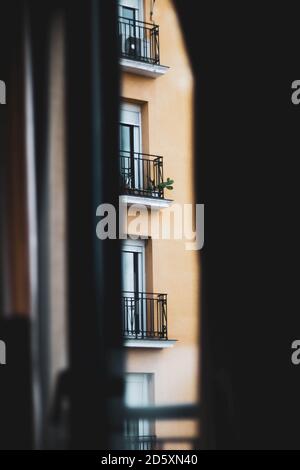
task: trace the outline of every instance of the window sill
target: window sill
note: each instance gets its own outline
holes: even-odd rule
[[[120,64],[123,71],[126,72],[135,74],[140,75],[151,78],[157,78],[164,75],[169,69],[169,67],[160,65],[150,64],[140,61],[123,58],[120,59]]]

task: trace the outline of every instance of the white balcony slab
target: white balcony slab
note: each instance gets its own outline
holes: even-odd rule
[[[155,64],[151,64],[144,62],[123,58],[120,58],[120,63],[121,67],[124,72],[131,73],[151,78],[157,78],[164,75],[169,69],[169,67]]]
[[[134,348],[155,349],[162,349],[173,348],[177,341],[178,340],[163,340],[143,339],[127,339],[129,340],[125,340],[124,346],[127,347]]]
[[[125,205],[138,205],[142,206],[156,210],[159,210],[164,209],[170,207],[173,202],[173,200],[165,199],[153,198],[149,198],[141,196],[122,195],[121,197],[120,195],[120,202]]]

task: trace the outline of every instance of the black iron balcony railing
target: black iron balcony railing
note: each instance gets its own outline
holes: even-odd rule
[[[156,450],[156,436],[126,436],[125,439],[125,444],[126,450]]]
[[[163,178],[163,157],[120,150],[120,178],[121,192],[124,194],[164,199]]]
[[[168,339],[167,330],[167,294],[160,294],[137,292],[123,292],[122,299],[123,325],[123,334],[126,339],[151,339],[166,340]]]
[[[160,64],[159,35],[159,26],[135,20],[119,17],[118,24],[121,57],[133,60],[140,61],[152,64]]]

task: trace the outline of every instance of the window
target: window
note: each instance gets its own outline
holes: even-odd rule
[[[144,292],[145,288],[145,246],[143,241],[139,240],[127,240],[123,242],[122,251],[122,271],[123,297],[124,333],[127,338],[133,336],[137,337],[141,336],[146,330],[146,308],[145,301],[140,294]]]
[[[143,1],[141,0],[120,0],[119,3],[119,14],[121,18],[132,20],[138,20],[143,21]]]
[[[121,131],[120,129],[121,137],[121,150],[123,145],[125,150],[131,150],[135,152],[141,152],[141,107],[138,105],[124,102],[121,107]],[[125,128],[132,129],[132,136],[130,140],[129,136],[129,131],[124,130]]]
[[[141,156],[142,143],[141,132],[141,108],[140,106],[128,103],[123,103],[121,110],[120,135],[120,167],[121,187],[127,191],[142,190],[143,188],[143,164]]]
[[[123,284],[123,289],[124,291],[136,293],[143,292],[145,288],[145,246],[143,240],[127,240],[123,242],[122,251],[122,262],[123,272],[122,276]]]
[[[154,374],[138,373],[127,373],[125,377],[125,402],[128,407],[150,406],[154,404]],[[154,425],[151,421],[145,420],[131,420],[125,422],[125,436],[129,450],[149,450],[153,448],[155,444]]]
[[[122,7],[122,15],[121,13],[122,18],[130,20],[129,21],[129,23],[130,25],[130,21],[135,21],[136,19],[136,10],[132,8]]]
[[[141,196],[153,198],[164,198],[163,181],[163,157],[159,156],[142,153],[142,110],[141,106],[131,103],[123,102],[121,106],[120,129],[120,187],[122,194],[129,194],[135,196]]]

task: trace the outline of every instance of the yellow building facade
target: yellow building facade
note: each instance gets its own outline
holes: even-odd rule
[[[131,232],[130,223],[136,219],[128,212],[142,203],[152,215],[152,220],[159,220],[163,227],[175,205],[193,204],[193,76],[175,10],[171,0],[119,0],[119,30],[121,53],[120,61],[122,74],[120,126],[121,194],[128,209],[127,231]],[[129,405],[154,405],[195,403],[198,398],[199,282],[198,251],[188,250],[184,239],[154,237],[150,227],[142,222],[137,228],[143,239],[124,241],[123,246],[123,314],[125,320],[126,370],[126,399]],[[166,440],[164,446],[171,448],[188,448],[188,444],[181,437],[194,437],[197,431],[195,423],[187,421],[175,422],[158,421],[154,424],[140,423],[135,430],[129,429],[128,433],[155,435],[158,441],[171,437],[175,438],[173,443]],[[162,189],[168,177],[173,181],[173,190]],[[140,220],[147,215],[136,212]],[[166,314],[166,320],[159,318]]]

